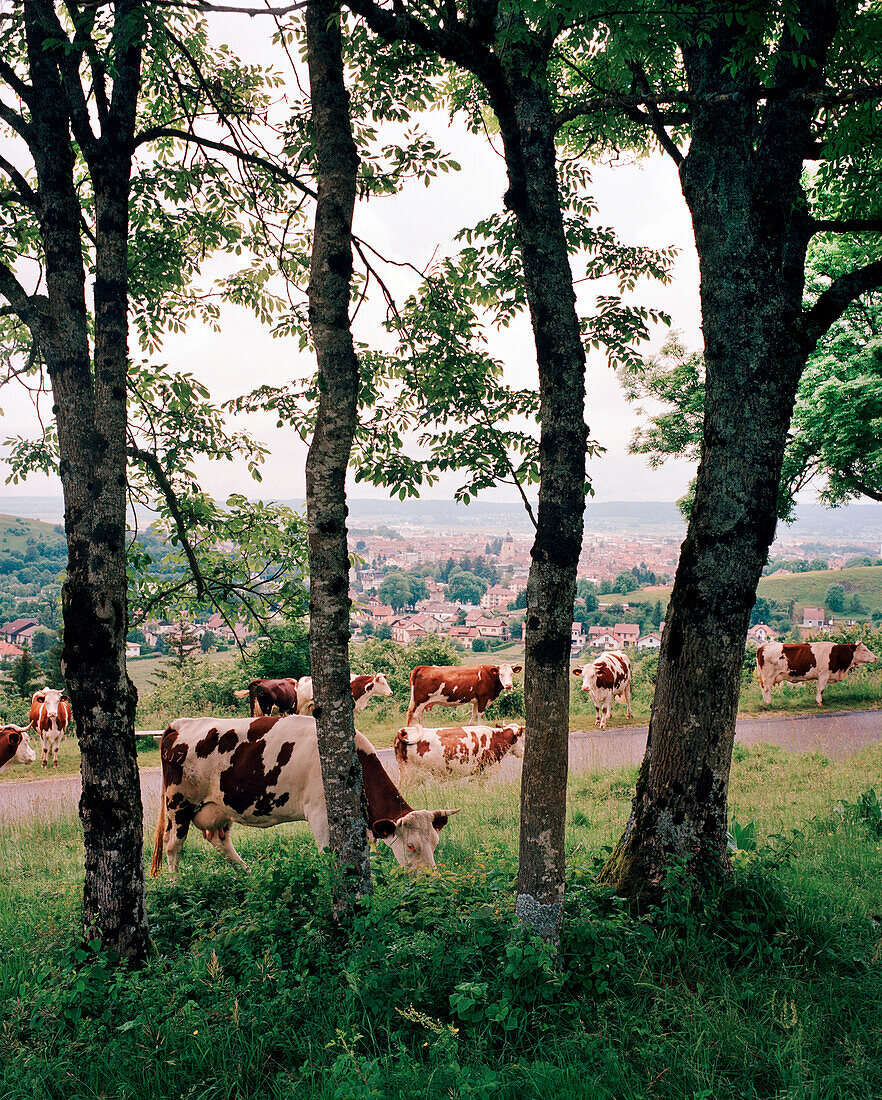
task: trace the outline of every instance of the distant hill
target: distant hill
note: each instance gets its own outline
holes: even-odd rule
[[[504,503],[478,500],[465,507],[451,500],[391,500],[379,498],[354,498],[349,501],[350,525],[364,530],[385,526],[401,530],[419,528],[429,531],[467,530],[528,535],[533,529],[521,504],[514,502]],[[799,505],[796,522],[779,526],[778,536],[800,539],[816,539],[820,541],[867,540],[882,544],[882,504],[854,504],[831,510],[814,502]],[[585,528],[587,533],[617,532],[638,535],[662,535],[683,537],[686,525],[674,502],[599,502],[588,500],[586,507]],[[53,525],[63,521],[63,504],[60,496],[0,496],[0,513],[40,520]],[[305,500],[298,498],[280,502],[300,510],[305,508]]]

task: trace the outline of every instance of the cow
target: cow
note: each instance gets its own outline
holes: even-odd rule
[[[802,643],[766,643],[758,647],[756,653],[757,672],[764,704],[771,703],[771,688],[780,682],[803,683],[813,680],[817,680],[816,701],[818,706],[823,705],[823,693],[828,683],[843,680],[851,669],[865,663],[876,662],[876,657],[863,642],[853,643],[837,643],[829,641]]]
[[[13,768],[17,763],[25,765],[32,764],[36,758],[36,754],[30,743],[30,726],[19,727],[14,725],[0,726],[0,772]]]
[[[285,717],[234,718],[179,718],[170,723],[161,739],[162,791],[150,874],[155,877],[161,869],[164,848],[172,876],[176,876],[180,854],[192,822],[236,869],[249,870],[231,842],[232,822],[263,828],[285,822],[308,820],[318,847],[328,847],[329,831],[314,718],[294,715]],[[409,871],[434,868],[439,832],[457,810],[412,809],[388,776],[369,740],[357,732],[355,742],[362,770],[363,786],[371,839],[381,838],[390,846],[398,862]]]
[[[394,749],[402,785],[420,775],[426,778],[465,777],[480,773],[500,761],[505,755],[522,756],[524,727],[513,723],[500,726],[479,725],[430,729],[421,726],[404,728],[398,731]]]
[[[384,674],[361,675],[351,674],[350,678],[355,710],[362,712],[373,697],[387,697],[392,696],[393,692]],[[312,715],[314,710],[314,703],[312,677],[302,677],[298,683],[298,714]]]
[[[603,653],[583,668],[577,667],[573,669],[573,676],[583,676],[582,690],[589,694],[595,706],[596,716],[596,724],[602,730],[606,729],[613,698],[618,698],[626,703],[628,717],[632,719],[631,700],[631,672],[629,660],[625,652],[614,650]]]
[[[478,725],[487,707],[504,691],[512,688],[514,674],[521,671],[521,666],[505,663],[500,665],[456,666],[416,666],[410,676],[411,696],[406,722],[407,727],[415,724],[422,726],[422,714],[436,706],[454,707],[472,703],[472,725]]]
[[[71,709],[69,699],[63,691],[45,687],[33,694],[29,717],[30,725],[41,738],[41,766],[45,769],[48,765],[48,755],[51,747],[54,767],[58,767],[58,759],[59,747],[71,718]]]
[[[271,714],[273,707],[277,708],[279,714],[291,714],[297,712],[298,700],[298,679],[289,677],[280,679],[258,679],[251,681],[247,689],[234,691],[235,698],[249,697],[249,709],[251,717],[258,717]]]

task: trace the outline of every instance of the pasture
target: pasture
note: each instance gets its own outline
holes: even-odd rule
[[[187,715],[247,716],[247,700],[234,700],[231,693],[249,679],[231,654],[211,654],[212,659],[191,661],[181,672],[168,670],[167,661],[131,662],[130,668],[140,683],[136,721],[138,729],[162,729],[174,718]],[[771,705],[764,705],[756,678],[754,653],[750,649],[745,658],[739,707],[739,716],[817,714],[814,683],[773,687]],[[882,648],[875,635],[867,640],[880,657],[880,663],[862,666],[842,682],[827,686],[824,710],[874,709],[882,706]],[[648,725],[657,668],[657,651],[641,651],[632,655],[632,720],[626,718],[624,705],[614,702],[608,729]],[[356,717],[356,726],[379,748],[392,746],[396,730],[404,724],[407,707],[407,694],[400,687],[394,699],[374,699]],[[79,772],[79,753],[75,736],[67,735],[61,745],[58,770],[39,768],[39,743],[34,739],[38,756],[37,767],[17,767],[0,775],[0,781],[39,780],[55,774],[68,775]],[[505,693],[487,710],[486,721],[523,721],[523,674],[517,675],[514,690]],[[579,690],[581,681],[574,676],[571,682],[570,723],[571,731],[595,729],[595,713],[591,700]],[[470,717],[470,707],[436,708],[426,715],[427,726],[460,725]],[[467,654],[464,663],[523,662],[523,650],[510,647],[497,654]],[[141,765],[156,765],[159,761],[158,749],[152,739],[139,739],[138,752]],[[154,683],[155,672],[164,665],[170,675],[159,684]],[[581,666],[591,654],[571,661],[573,667]]]
[[[155,955],[138,971],[117,970],[99,949],[78,943],[82,853],[74,819],[0,830],[0,1094],[6,1100],[169,1097],[320,1100],[576,1097],[630,1100],[829,1097],[869,1100],[882,1094],[882,927],[879,913],[882,825],[867,790],[882,791],[882,744],[838,764],[815,754],[797,757],[768,746],[736,749],[732,783],[732,830],[739,843],[732,880],[701,901],[675,872],[661,908],[634,915],[593,882],[595,869],[627,820],[635,768],[570,776],[567,842],[569,874],[564,948],[558,961],[512,926],[512,886],[516,868],[518,792],[512,785],[447,784],[414,791],[414,804],[462,806],[439,847],[440,874],[414,879],[404,877],[382,844],[375,855],[376,891],[344,938],[329,923],[328,867],[301,826],[236,831],[236,844],[254,867],[251,876],[237,876],[197,834],[188,838],[178,885],[166,875],[147,886]]]

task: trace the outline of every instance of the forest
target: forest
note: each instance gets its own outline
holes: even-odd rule
[[[863,766],[741,749],[734,740],[748,625],[777,525],[809,483],[830,503],[880,498],[880,10],[852,0],[607,5],[536,0],[318,0],[243,9],[219,2],[31,0],[0,9],[0,298],[0,338],[7,384],[28,386],[40,430],[9,440],[11,480],[55,471],[65,495],[62,667],[82,759],[78,824],[14,841],[19,879],[0,911],[12,953],[0,960],[4,1094],[79,1095],[183,1092],[182,1065],[203,1095],[459,1095],[871,1096],[879,1092],[879,924],[870,891],[879,869],[878,745],[867,748]],[[517,806],[470,807],[487,836],[471,834],[436,801],[433,819],[454,834],[449,872],[413,883],[371,852],[369,826],[386,836],[402,822],[364,816],[382,771],[355,735],[350,655],[346,475],[406,499],[456,470],[461,502],[503,483],[519,493],[534,534],[524,620],[524,761]],[[169,886],[145,887],[145,821],[134,733],[138,694],[125,665],[131,611],[210,606],[227,618],[300,617],[307,604],[315,721],[279,719],[313,740],[330,856],[281,835],[248,881],[200,869]],[[594,352],[617,371],[631,400],[652,403],[632,446],[656,465],[675,455],[695,461],[695,479],[681,505],[688,524],[666,612],[644,758],[636,772],[588,782],[569,773],[570,642],[594,440],[585,388]],[[664,157],[675,166],[699,261],[702,350],[672,340],[653,358],[641,352],[668,312],[634,298],[637,284],[670,281],[675,250],[620,237],[592,193],[592,165],[620,154]],[[495,211],[439,245],[426,268],[373,247],[366,214],[414,179],[427,183],[461,168],[420,126],[423,112],[442,111],[494,145],[507,177]],[[246,392],[220,403],[190,370],[163,362],[164,342],[196,320],[216,321],[221,301],[246,307],[311,368],[276,387],[249,363]],[[306,516],[236,493],[218,503],[199,484],[205,461],[231,462],[258,481],[270,454],[234,417],[259,408],[306,443]],[[130,505],[149,504],[179,556],[180,575],[157,577],[125,536]],[[524,317],[538,384],[513,384],[486,337]],[[222,28],[235,9],[266,26],[268,64],[241,63]],[[82,869],[79,898],[39,890],[68,861]],[[49,910],[34,950],[21,922],[42,901]],[[214,846],[229,846],[228,827],[199,814],[194,819]],[[757,777],[793,798],[763,811]],[[368,334],[355,323],[364,302],[385,318]],[[204,1089],[196,1066],[204,1043],[214,1060]],[[823,774],[824,802],[795,795]],[[414,281],[401,296],[390,271],[404,264]]]

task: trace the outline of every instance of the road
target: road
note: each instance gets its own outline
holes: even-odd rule
[[[736,740],[743,744],[770,743],[792,752],[818,751],[833,760],[841,759],[882,740],[882,710],[739,719],[736,728]],[[0,784],[0,823],[8,824],[25,819],[54,817],[75,814],[81,788],[79,775],[61,778]],[[631,727],[599,733],[578,730],[570,735],[570,766],[575,771],[595,770],[639,763],[643,757],[648,727]],[[148,822],[156,812],[160,789],[160,769],[156,767],[141,768],[142,797]],[[521,766],[519,761],[508,757],[498,772],[500,779],[515,779]],[[379,755],[391,772],[395,768],[392,748],[379,750]]]

